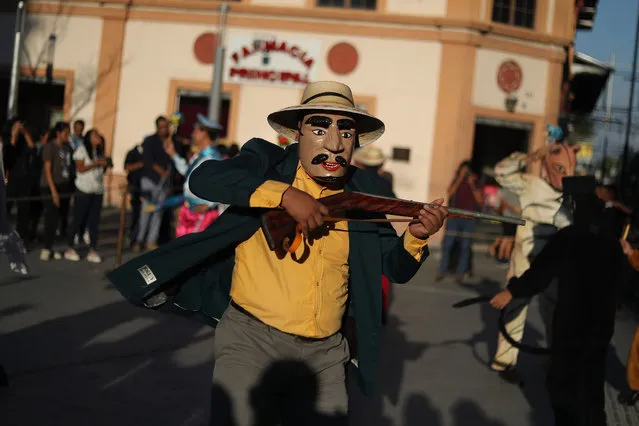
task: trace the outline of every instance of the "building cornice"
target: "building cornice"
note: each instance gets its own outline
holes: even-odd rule
[[[83,10],[100,8],[99,16],[106,18],[126,18],[128,12],[141,11],[196,13],[217,16],[218,7],[224,2],[230,6],[231,13],[263,18],[288,18],[329,20],[334,23],[366,25],[393,24],[447,30],[463,29],[470,30],[482,35],[497,35],[517,40],[528,41],[564,47],[571,43],[572,39],[538,32],[534,30],[497,23],[465,19],[434,16],[433,17],[384,13],[380,11],[373,11],[318,7],[295,7],[267,6],[252,4],[246,0],[238,2],[226,2],[211,0],[67,0],[63,3],[49,0],[30,0],[29,11],[35,12],[53,8],[58,9],[59,13],[66,14],[74,10]]]

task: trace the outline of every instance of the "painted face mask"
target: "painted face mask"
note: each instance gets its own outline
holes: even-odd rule
[[[547,154],[543,160],[543,167],[542,171],[544,179],[556,190],[561,191],[563,187],[562,180],[565,177],[574,176],[576,164],[576,153],[580,147],[576,146],[569,146],[566,144],[553,142],[550,146]]]
[[[356,125],[352,117],[336,114],[318,113],[304,116],[299,125],[299,153],[302,166],[309,175],[319,181],[329,183],[337,181],[346,175],[357,140]]]

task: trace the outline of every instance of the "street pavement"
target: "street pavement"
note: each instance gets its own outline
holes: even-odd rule
[[[5,259],[0,259],[0,359],[12,381],[9,388],[0,389],[0,426],[85,426],[89,425],[176,426],[205,425],[207,420],[212,363],[213,330],[186,319],[133,307],[124,300],[105,278],[105,272],[112,268],[115,260],[115,225],[112,221],[103,227],[101,249],[105,262],[97,267],[86,262],[38,261],[38,251],[28,254],[33,278],[21,279],[9,274]],[[462,287],[450,279],[437,283],[433,280],[439,256],[436,248],[415,278],[409,284],[393,286],[390,322],[383,331],[380,367],[380,394],[370,398],[362,395],[355,386],[351,386],[351,424],[373,426],[551,426],[553,422],[544,390],[540,358],[524,354],[520,356],[523,386],[506,384],[488,369],[489,359],[495,348],[497,311],[484,304],[454,310],[450,305],[462,299],[496,292],[506,271],[487,258],[479,245],[474,255],[474,276]],[[635,325],[634,317],[627,312],[619,318],[610,357],[606,389],[609,423],[613,426],[639,425],[638,409],[619,407],[615,397],[625,386],[625,362]],[[526,343],[543,344],[543,328],[534,302],[525,335]],[[133,254],[125,253],[125,261]]]

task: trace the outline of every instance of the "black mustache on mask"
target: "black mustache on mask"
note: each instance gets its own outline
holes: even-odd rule
[[[348,164],[347,160],[340,156],[336,156],[335,161],[343,167],[347,167],[348,165]]]
[[[329,156],[326,154],[319,154],[312,159],[311,163],[315,165],[320,164],[328,160]],[[342,157],[340,156],[336,156],[335,160],[339,165],[343,167],[347,167],[348,165],[348,161]]]
[[[320,164],[328,160],[329,156],[326,154],[319,154],[312,159],[311,163],[315,165]]]

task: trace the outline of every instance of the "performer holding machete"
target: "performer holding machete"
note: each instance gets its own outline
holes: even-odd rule
[[[616,303],[619,296],[623,255],[618,239],[602,230],[604,203],[595,195],[595,178],[590,176],[563,178],[564,193],[572,212],[574,223],[556,233],[534,259],[529,269],[520,276],[510,278],[507,289],[492,298],[491,303],[495,308],[502,309],[514,298],[529,298],[544,291],[553,280],[557,279],[557,302],[552,323],[550,347],[550,364],[547,379],[547,386],[557,426],[606,426],[604,386],[606,353],[613,334],[616,314]]]

